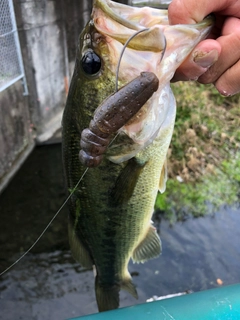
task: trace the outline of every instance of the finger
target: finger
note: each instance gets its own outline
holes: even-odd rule
[[[196,80],[203,74],[207,71],[210,66],[214,64],[217,60],[221,51],[221,47],[217,41],[208,39],[199,43],[184,62],[180,66],[173,77],[172,82],[183,80]]]
[[[223,35],[216,40],[222,48],[219,58],[203,75],[199,77],[198,81],[202,83],[210,83],[215,82],[230,68],[234,69],[238,62],[240,58],[240,50],[239,52],[240,44],[240,19],[236,18],[228,18],[223,28],[222,33]],[[234,74],[236,70],[232,70],[230,74]],[[229,79],[229,74],[228,77]],[[239,79],[239,74],[238,77]]]
[[[226,0],[217,1],[201,0],[202,1],[196,0],[173,0],[170,4],[168,9],[169,23],[172,24],[185,24],[194,23],[202,21],[204,17],[213,12],[231,16],[240,17],[239,3],[238,1]]]
[[[226,71],[214,84],[216,88],[222,95],[226,96],[230,96],[240,92],[240,83],[239,79],[240,69],[240,59],[239,61]]]

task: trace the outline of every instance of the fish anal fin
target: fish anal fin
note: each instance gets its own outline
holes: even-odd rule
[[[162,168],[160,176],[159,185],[159,191],[160,193],[164,193],[166,189],[167,175],[167,159],[166,159]]]
[[[138,163],[136,159],[133,158],[128,161],[126,165],[123,169],[118,177],[114,186],[110,194],[110,205],[112,201],[115,205],[124,203],[128,201],[131,197],[133,193],[136,183],[140,174],[143,169],[145,164],[142,164]]]
[[[119,306],[119,297],[120,287],[119,285],[105,286],[101,285],[98,279],[98,276],[96,276],[95,281],[95,290],[97,303],[99,312],[117,309]]]
[[[135,286],[132,281],[130,274],[129,276],[130,277],[121,282],[121,288],[131,294],[134,298],[138,299],[138,294]]]
[[[157,233],[155,228],[154,227],[150,225],[150,226],[145,238],[143,239],[135,249],[133,253],[132,258],[133,262],[142,263],[150,259],[158,257],[161,253],[162,248],[161,246],[161,242],[160,238]]]
[[[93,262],[89,254],[89,253],[76,234],[71,222],[69,222],[68,226],[69,242],[72,254],[75,260],[79,262],[82,267],[86,268],[91,269],[93,265]]]

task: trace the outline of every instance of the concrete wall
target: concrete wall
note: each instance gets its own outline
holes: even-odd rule
[[[0,93],[0,193],[37,143],[46,142],[61,126],[61,119],[71,76],[74,67],[76,50],[78,43],[79,34],[89,19],[92,6],[92,0],[13,0],[24,66],[27,80],[29,95],[23,97],[23,88],[20,80]],[[127,0],[117,1],[127,4]]]
[[[30,117],[29,109],[27,108],[28,104],[28,97],[24,97],[22,93],[23,91],[21,82],[19,81],[4,91],[0,93],[0,193],[28,155],[33,150],[34,142],[32,132],[32,123]]]
[[[65,104],[69,81],[69,65],[74,64],[74,55],[71,53],[76,51],[77,37],[84,23],[77,22],[75,16],[77,16],[79,21],[85,21],[84,16],[89,15],[91,1],[63,0],[25,0],[19,1],[15,0],[15,8],[19,33],[23,55],[25,69],[27,77],[30,95],[29,100],[32,121],[35,126],[37,141],[41,142],[48,139],[60,125],[62,111]],[[75,23],[73,27],[68,31],[68,24],[71,22]],[[68,53],[71,52],[70,59]]]
[[[65,104],[68,87],[75,60],[75,55],[79,34],[89,17],[93,1],[85,0],[13,0],[18,31],[29,92],[29,96],[23,96],[23,88],[20,80],[0,93],[0,192],[6,186],[8,182],[34,147],[36,143],[43,142],[49,139],[61,125],[62,112]]]

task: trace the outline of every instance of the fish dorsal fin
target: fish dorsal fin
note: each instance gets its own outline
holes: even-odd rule
[[[166,189],[167,175],[167,159],[165,159],[165,161],[161,171],[159,183],[159,191],[160,193],[164,193]]]
[[[88,269],[92,268],[93,264],[93,262],[89,254],[89,253],[76,234],[71,222],[69,222],[68,226],[69,240],[71,251],[73,256],[75,260],[79,262],[81,266]]]
[[[120,204],[125,203],[130,199],[132,195],[137,181],[140,174],[143,169],[145,164],[139,164],[135,158],[129,159],[126,165],[121,172],[117,179],[113,189],[112,190],[110,194],[110,201],[112,201],[115,205],[119,205]]]
[[[162,250],[161,243],[161,241],[157,233],[155,228],[152,226],[150,226],[146,236],[140,243],[136,248],[133,253],[132,258],[133,262],[142,263],[152,258],[154,258],[160,255]]]

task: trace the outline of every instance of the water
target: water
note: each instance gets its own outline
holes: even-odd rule
[[[189,290],[198,291],[218,286],[217,279],[221,279],[224,285],[240,282],[240,247],[239,243],[240,235],[240,209],[223,208],[220,212],[216,212],[214,216],[188,220],[184,222],[176,223],[173,228],[157,214],[156,219],[156,224],[161,236],[163,247],[163,253],[161,257],[139,265],[130,263],[129,268],[138,291],[139,297],[137,301],[125,292],[121,292],[121,306],[125,306],[144,302],[149,298],[155,295],[160,296]],[[22,261],[11,270],[0,278],[0,319],[9,320],[27,319],[35,320],[46,319],[59,320],[81,315],[97,312],[94,291],[94,279],[91,271],[85,271],[73,260],[69,251],[67,235],[67,207],[59,215],[38,244]],[[53,145],[36,148],[9,186],[0,197],[0,272],[16,260],[35,240],[50,220],[65,199],[64,184],[62,173],[60,145]]]

